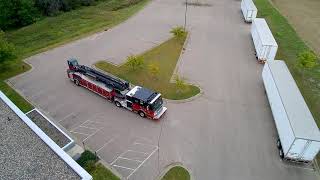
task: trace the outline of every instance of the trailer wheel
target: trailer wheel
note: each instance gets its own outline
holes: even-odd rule
[[[278,139],[276,144],[278,149],[281,150],[282,148],[280,140]]]
[[[122,107],[120,102],[116,101],[115,100],[115,105],[118,107]]]
[[[282,149],[279,149],[279,155],[282,160],[284,158],[284,154]]]
[[[78,79],[74,79],[76,80],[74,81],[77,86],[81,85],[80,84]]]
[[[139,111],[138,113],[140,116],[140,117],[144,118],[145,117],[145,113],[143,111]]]

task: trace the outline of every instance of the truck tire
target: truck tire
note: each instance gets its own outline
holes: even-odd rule
[[[282,149],[279,149],[279,155],[282,160],[284,158],[284,154]]]
[[[144,112],[143,111],[139,111],[138,114],[141,116],[139,117],[145,118],[146,117]]]
[[[276,143],[277,147],[279,150],[282,149],[281,143],[279,138]]]
[[[78,79],[75,79],[74,83],[78,86],[80,86],[80,83]]]
[[[115,105],[120,108],[121,107],[122,107],[121,103],[117,101],[115,101]]]

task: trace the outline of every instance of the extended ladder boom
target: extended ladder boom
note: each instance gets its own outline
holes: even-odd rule
[[[71,59],[69,60],[68,61],[69,69],[84,74],[93,78],[97,81],[104,83],[106,86],[115,88],[116,89],[120,91],[128,90],[130,89],[129,84],[129,83],[105,74],[84,65],[79,65],[76,59]]]

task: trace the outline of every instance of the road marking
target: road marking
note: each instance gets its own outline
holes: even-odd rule
[[[106,142],[103,146],[96,150],[96,152],[100,151],[102,149],[107,145],[113,141],[114,139],[115,138],[111,138],[108,142]]]
[[[77,128],[81,127],[89,129],[92,129],[95,130],[99,128],[96,128],[84,126],[80,125],[82,126],[80,126]]]
[[[145,144],[143,143],[134,142],[134,144],[144,145],[144,146],[157,147],[157,146]]]
[[[132,150],[127,150],[127,151],[139,153],[148,155],[147,154],[149,153],[138,151]]]
[[[122,166],[117,165],[113,165],[113,166],[126,169],[133,171],[134,171],[134,169]]]
[[[79,126],[72,129],[71,131],[74,131],[75,130],[80,126],[89,121],[90,120],[87,120],[85,121],[79,125]]]
[[[73,115],[75,115],[75,113],[71,113],[69,114],[57,122],[60,122],[64,120]]]
[[[70,131],[71,133],[75,133],[84,135],[89,136],[91,134],[81,133],[83,132]]]
[[[102,129],[104,128],[99,128],[101,129],[98,129],[93,133],[84,139],[82,142],[84,142],[89,138],[96,134],[96,133]]]
[[[117,158],[112,161],[110,165],[113,165],[119,158],[120,157],[126,153],[127,152],[129,151],[124,151],[126,152],[121,153]]]
[[[131,175],[135,173],[149,158],[159,149],[158,147],[156,148],[155,149],[142,163],[128,176],[127,175],[127,179],[129,179]]]
[[[133,161],[140,162],[141,163],[143,161],[132,159],[131,159],[123,157],[118,157],[119,159],[123,159]]]

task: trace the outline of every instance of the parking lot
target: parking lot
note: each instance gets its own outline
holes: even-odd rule
[[[221,180],[272,180],[307,180],[316,179],[315,173],[311,170],[285,165],[278,157],[275,143],[277,135],[268,102],[265,96],[261,76],[262,66],[256,62],[250,35],[250,25],[244,23],[240,11],[240,1],[228,0],[208,0],[211,6],[195,7],[188,7],[188,29],[190,33],[186,50],[182,56],[178,69],[180,74],[201,87],[204,93],[192,101],[182,102],[166,101],[168,111],[162,119],[158,121],[140,118],[138,115],[117,107],[113,104],[83,88],[79,88],[68,80],[66,76],[66,60],[71,57],[77,57],[80,63],[89,65],[101,59],[106,59],[114,63],[121,63],[127,55],[140,53],[169,38],[171,27],[184,24],[184,8],[183,1],[159,0],[154,0],[141,12],[126,22],[108,31],[66,45],[32,57],[26,61],[33,65],[33,70],[10,80],[11,84],[30,101],[74,135],[78,143],[96,152],[102,160],[108,163],[125,178],[140,180],[146,180],[155,179],[168,165],[178,162],[183,164],[188,168],[195,179],[206,180],[216,179]]]

